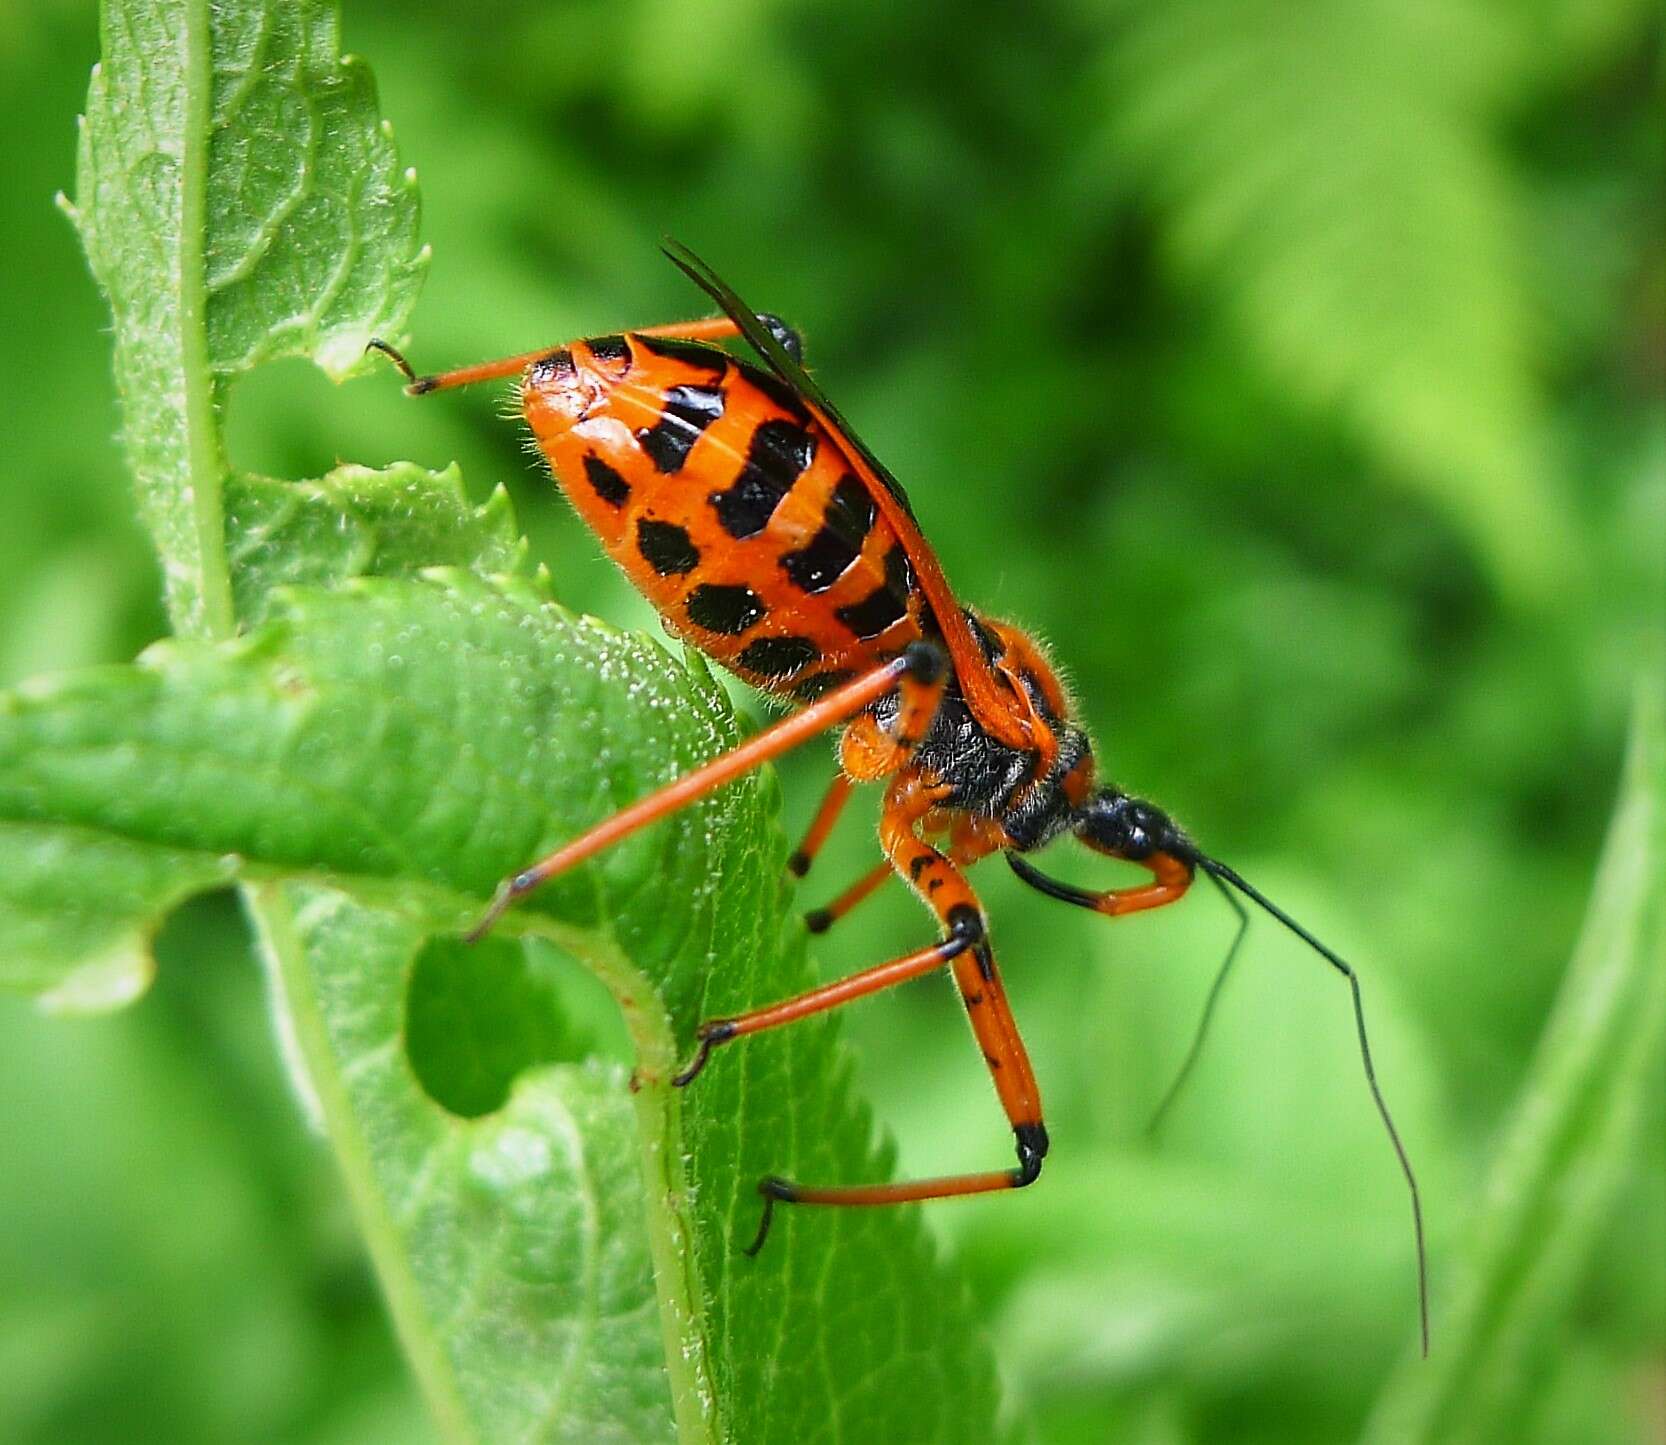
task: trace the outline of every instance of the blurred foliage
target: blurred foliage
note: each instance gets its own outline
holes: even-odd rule
[[[1171,805],[1196,833],[1351,956],[1366,977],[1382,1073],[1430,1202],[1438,1352],[1455,1259],[1569,961],[1618,779],[1627,698],[1639,665],[1660,665],[1666,565],[1666,285],[1660,20],[1641,0],[1326,4],[1048,4],[1016,26],[950,24],[932,7],[592,0],[488,11],[349,3],[346,42],[374,58],[383,105],[422,176],[433,273],[413,323],[418,363],[437,366],[690,312],[696,301],[653,244],[672,232],[805,331],[819,376],[902,478],[965,596],[1052,637],[1114,777]],[[1212,899],[1116,926],[1035,899],[994,866],[980,875],[1048,1102],[1056,1155],[1039,1190],[927,1213],[958,1248],[1006,1369],[1013,1411],[1044,1441],[1335,1441],[1361,1431],[1413,1327],[1404,1203],[1358,1076],[1344,1003],[1313,959],[1257,927],[1193,1090],[1155,1144],[1140,1129],[1177,1059],[1230,925]],[[301,1129],[268,1035],[260,984],[229,903],[192,904],[164,933],[158,986],[126,1016],[71,1024],[1,1002],[0,1439],[414,1440],[424,1431],[327,1160]],[[85,6],[43,3],[0,12],[0,107],[12,142],[0,199],[15,281],[0,292],[0,380],[12,405],[0,505],[0,682],[131,655],[164,631],[159,586],[117,448],[106,314],[50,195],[68,182],[95,34]],[[1666,1124],[1657,1055],[1590,1256],[1560,1270],[1544,1357],[1513,1403],[1509,1439],[1632,1442],[1666,1432]],[[321,476],[336,462],[459,461],[477,503],[504,481],[567,603],[634,626],[652,620],[526,460],[490,395],[416,407],[375,381],[336,388],[298,362],[268,368],[231,395],[234,462],[273,477]],[[911,1172],[964,1164],[1005,1145],[977,1060],[943,990],[924,983],[857,1013],[860,1073]],[[919,912],[893,889],[821,945],[824,969],[846,971],[923,935]],[[849,823],[806,891],[817,902],[866,865],[873,844]],[[783,767],[790,823],[808,817],[826,754]]]

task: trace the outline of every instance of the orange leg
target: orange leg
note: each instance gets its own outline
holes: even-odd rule
[[[694,1059],[670,1081],[676,1087],[686,1087],[703,1069],[716,1045],[793,1022],[931,972],[970,945],[966,939],[951,938],[772,1005],[730,1018],[714,1018],[701,1023],[696,1034],[698,1045]]]
[[[1010,866],[1026,883],[1049,896],[1111,916],[1120,916],[1163,906],[1178,900],[1188,891],[1194,879],[1193,865],[1180,858],[1159,852],[1135,861],[1155,875],[1152,884],[1094,892],[1073,887],[1042,874],[1019,855],[1009,852],[1005,855]]]
[[[881,863],[841,894],[831,903],[821,908],[811,910],[805,914],[806,926],[811,933],[822,933],[874,893],[893,876],[894,870],[887,860]]]
[[[437,374],[418,376],[402,353],[386,342],[373,338],[367,343],[366,350],[374,350],[389,358],[407,381],[406,393],[414,396],[519,374],[534,362],[550,353],[553,348],[547,347],[513,356],[496,359]]]
[[[1182,898],[1194,880],[1193,864],[1162,851],[1137,861],[1155,876],[1151,884],[1097,892],[1079,889],[1041,874],[1019,856],[1010,852],[1006,855],[1010,866],[1022,879],[1048,895],[1113,917],[1160,907]],[[1224,961],[1210,989],[1191,1044],[1175,1078],[1161,1100],[1146,1130],[1154,1134],[1190,1075],[1202,1051],[1217,1004],[1248,925],[1248,913],[1218,877],[1211,878],[1238,918],[1238,927]]]
[[[939,648],[927,642],[912,643],[898,658],[830,692],[818,702],[760,732],[746,742],[612,815],[543,859],[502,882],[484,916],[467,937],[477,942],[518,898],[634,832],[687,805],[823,731],[859,713],[892,689],[899,689],[905,699],[924,691],[940,696],[946,680],[946,660]]]
[[[1194,877],[1192,865],[1166,853],[1156,853],[1141,863],[1155,875],[1152,883],[1137,887],[1110,890],[1103,894],[1097,910],[1113,917],[1164,906],[1179,900],[1190,887]]]
[[[738,325],[726,316],[684,322],[663,324],[644,328],[635,328],[634,334],[671,339],[710,342],[732,339],[740,335]]]
[[[687,322],[673,323],[636,329],[634,334],[672,339],[711,342],[738,338],[743,334],[737,322],[726,315]],[[802,340],[798,333],[775,315],[768,313],[756,313],[757,319],[782,347],[796,360],[802,360]]]
[[[402,353],[386,342],[373,338],[367,343],[366,350],[374,350],[389,358],[407,381],[406,392],[411,395],[421,395],[520,374],[533,363],[548,355],[554,348],[548,347],[430,375],[418,376]],[[717,341],[734,338],[740,334],[737,324],[726,316],[636,329],[633,334],[652,337],[698,341]],[[802,349],[797,334],[774,316],[761,314],[759,318],[789,352],[799,356]]]
[[[845,1186],[807,1186],[770,1175],[758,1184],[765,1204],[758,1232],[747,1253],[756,1254],[767,1238],[777,1203],[840,1206],[874,1206],[947,1198],[1027,1187],[1038,1178],[1050,1143],[1042,1118],[1039,1092],[989,946],[980,905],[959,869],[948,858],[918,838],[915,825],[936,803],[936,791],[917,774],[904,774],[888,792],[880,833],[889,860],[945,923],[949,941],[965,940],[950,965],[1001,1103],[1014,1132],[1018,1164],[1015,1168],[884,1184]]]
[[[816,856],[826,841],[849,799],[853,788],[853,782],[841,771],[833,780],[802,842],[789,858],[787,867],[795,875],[801,877],[807,874]]]
[[[972,1027],[992,1073],[997,1093],[1014,1127],[1040,1121],[1039,1092],[1009,1008],[987,938],[980,904],[960,868],[917,835],[917,824],[939,801],[943,791],[917,773],[901,774],[888,789],[880,825],[881,844],[895,869],[940,919],[948,932],[975,931],[977,944],[956,960],[954,971]]]
[[[800,1019],[920,975],[948,961],[1016,1140],[1017,1168],[905,1182],[848,1186],[807,1186],[769,1175],[758,1184],[765,1204],[757,1235],[747,1252],[755,1255],[768,1235],[776,1203],[858,1206],[903,1203],[1025,1187],[1038,1177],[1048,1145],[1036,1084],[988,944],[981,906],[958,868],[940,852],[918,838],[916,826],[943,793],[914,772],[899,777],[888,792],[880,832],[890,866],[907,879],[943,922],[946,937],[931,947],[772,1006],[731,1019],[712,1020],[701,1026],[699,1053],[673,1082],[683,1086],[696,1076],[717,1044]]]

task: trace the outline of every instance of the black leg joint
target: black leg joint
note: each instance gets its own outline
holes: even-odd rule
[[[1015,1134],[1019,1168],[1014,1175],[1014,1187],[1026,1187],[1040,1177],[1043,1159],[1049,1151],[1050,1143],[1045,1126],[1038,1122],[1033,1124],[1022,1124],[1015,1127]]]
[[[819,908],[805,912],[804,919],[807,930],[813,934],[820,934],[826,932],[832,925],[835,920],[834,916],[829,909]]]
[[[948,934],[942,945],[942,956],[945,961],[957,957],[968,949],[972,950],[978,965],[980,975],[986,983],[994,977],[994,959],[987,940],[986,928],[980,911],[971,905],[961,903],[950,909],[946,919]]]
[[[925,640],[917,640],[906,647],[901,655],[907,666],[908,673],[919,682],[929,684],[937,682],[945,673],[948,665],[947,653],[936,644]]]
[[[973,950],[981,976],[986,983],[994,977],[994,961],[987,939],[985,926],[981,915],[975,907],[965,904],[956,904],[947,915],[948,934],[942,945],[942,956],[945,961],[957,957],[968,949]]]
[[[811,865],[811,858],[800,849],[791,855],[787,861],[787,869],[793,875],[801,878],[807,874]]]
[[[777,1176],[766,1176],[759,1182],[758,1191],[764,1198],[791,1203],[798,1201],[798,1190],[791,1182]]]
[[[776,1176],[767,1176],[759,1181],[758,1190],[764,1201],[759,1225],[754,1241],[742,1251],[749,1257],[755,1257],[762,1248],[770,1232],[775,1205],[778,1201],[788,1203],[797,1202],[797,1191],[790,1182]]]
[[[803,363],[803,346],[801,334],[778,316],[771,313],[756,313],[756,318],[794,361]]]
[[[685,1068],[671,1078],[671,1084],[675,1087],[685,1087],[695,1079],[705,1067],[714,1046],[733,1038],[737,1032],[733,1020],[717,1019],[702,1023],[697,1030],[698,1047],[695,1056]]]
[[[958,943],[962,949],[976,945],[983,941],[986,931],[982,916],[977,908],[961,902],[949,910],[946,919],[949,932],[949,941]]]

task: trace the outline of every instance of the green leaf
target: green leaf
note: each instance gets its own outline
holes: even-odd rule
[[[80,879],[80,849],[98,845],[109,889],[88,890],[88,912],[107,894],[123,904],[162,879],[168,900],[225,874],[257,882],[260,925],[322,1116],[346,1165],[402,1328],[443,1416],[467,1422],[464,1439],[536,1429],[550,1407],[522,1356],[505,1339],[567,1330],[623,1283],[597,1276],[590,1292],[526,1296],[523,1263],[496,1257],[502,1229],[532,1231],[533,1200],[502,1204],[529,1216],[482,1228],[477,1176],[541,1073],[520,1080],[505,1114],[464,1121],[423,1092],[402,1045],[408,979],[426,938],[466,927],[501,874],[736,738],[721,689],[648,643],[560,613],[533,584],[446,573],[281,596],[271,626],[236,644],[160,644],[139,667],[98,669],[8,701],[0,727],[0,873],[40,873],[32,849]],[[825,1025],[809,1024],[729,1050],[684,1097],[666,1087],[697,1019],[808,986],[802,926],[789,916],[771,791],[755,780],[634,837],[508,916],[502,931],[548,937],[594,970],[622,1004],[638,1052],[637,1139],[589,1093],[571,1106],[586,1123],[560,1122],[573,1075],[559,1072],[514,1148],[586,1150],[583,1170],[538,1176],[536,1194],[552,1220],[546,1250],[590,1168],[617,1183],[629,1173],[612,1151],[640,1151],[656,1187],[604,1205],[625,1220],[648,1216],[660,1283],[681,1326],[674,1348],[696,1354],[711,1400],[680,1399],[685,1438],[788,1438],[833,1419],[852,1437],[893,1435],[904,1418],[927,1439],[987,1431],[994,1383],[957,1287],[938,1271],[915,1214],[892,1211],[808,1212],[790,1217],[757,1263],[736,1256],[756,1222],[755,1178],[772,1169],[818,1178],[872,1178],[884,1172]],[[36,929],[28,979],[50,983],[75,969],[86,919]],[[635,1229],[600,1245],[620,1274],[646,1276],[646,1242]],[[603,1417],[569,1397],[561,1426],[600,1430]],[[472,1282],[470,1329],[454,1326],[459,1277]],[[291,880],[309,884],[299,901],[273,891]],[[557,1018],[527,1045],[535,1062]],[[629,1112],[622,1078],[612,1078],[616,1106]],[[567,1254],[540,1267],[581,1268]]]
[[[1377,1442],[1483,1442],[1514,1437],[1547,1380],[1581,1277],[1635,1158],[1640,1119],[1659,1091],[1662,1043],[1666,1036],[1666,700],[1658,676],[1641,680],[1625,773],[1580,939],[1532,1067],[1496,1152],[1469,1235],[1451,1267],[1429,1361],[1407,1361],[1389,1381],[1365,1438]]]
[[[143,992],[155,974],[150,942],[160,921],[173,906],[192,894],[231,877],[226,862],[175,850],[138,848],[119,840],[89,836],[77,837],[63,829],[9,821],[0,825],[0,850],[10,863],[0,881],[0,934],[7,942],[0,960],[0,987],[34,994],[53,1011],[84,1012],[123,1005]]]
[[[265,618],[274,588],[299,584],[328,585],[354,577],[410,575],[435,565],[472,566],[490,573],[520,571],[526,548],[518,538],[507,493],[500,488],[480,509],[469,506],[456,467],[435,475],[404,462],[380,471],[344,464],[316,482],[292,483],[270,478],[236,475],[227,478],[226,505],[232,585],[237,617],[249,624]]]
[[[425,952],[423,931],[387,912],[360,908],[341,893],[318,887],[261,889],[261,942],[277,970],[304,1055],[342,1061],[317,1078],[318,1100],[408,1354],[422,1379],[437,1420],[449,1439],[651,1441],[670,1437],[665,1355],[649,1253],[635,1113],[622,1068],[559,1063],[522,1073],[504,1105],[479,1118],[458,1118],[415,1084],[406,1050],[403,979],[416,983],[412,965]],[[367,958],[395,968],[392,979],[364,966]],[[520,950],[499,942],[489,952],[499,960]],[[283,962],[298,957],[306,967],[291,971]]]
[[[262,360],[306,355],[337,377],[356,366],[371,335],[398,336],[427,258],[416,242],[417,200],[413,174],[401,171],[366,68],[338,53],[336,7],[327,3],[210,6],[200,0],[132,0],[103,9],[103,59],[94,73],[81,131],[75,221],[115,320],[115,372],[142,514],[157,543],[175,626],[220,635],[231,629],[232,603],[223,558],[221,487],[225,467],[218,423],[224,380]]]
[[[1472,4],[1319,3],[1290,6],[1275,0],[1185,0],[1173,5],[1128,7],[1118,38],[1088,78],[1087,114],[1104,114],[1098,161],[1129,169],[1162,209],[1167,251],[1179,273],[1218,288],[1261,364],[1302,404],[1338,414],[1386,469],[1422,491],[1463,528],[1500,583],[1518,598],[1541,596],[1567,558],[1568,522],[1552,488],[1519,201],[1492,144],[1488,104],[1510,59],[1512,38],[1488,11]]]
[[[149,978],[149,941],[166,910],[191,893],[236,880],[270,972],[277,1029],[299,1092],[334,1148],[409,1360],[448,1439],[986,1438],[993,1431],[994,1371],[962,1294],[909,1211],[808,1211],[783,1221],[762,1260],[737,1255],[757,1222],[756,1178],[776,1169],[822,1180],[882,1178],[887,1166],[825,1020],[727,1052],[686,1095],[666,1086],[699,1019],[800,991],[814,980],[787,893],[771,783],[757,776],[623,844],[512,915],[482,951],[458,944],[499,876],[736,739],[727,699],[703,667],[558,611],[537,580],[519,576],[523,556],[502,497],[471,509],[454,473],[344,467],[313,483],[238,476],[227,462],[220,420],[226,386],[259,361],[301,353],[340,375],[372,332],[397,336],[419,279],[414,190],[399,173],[364,70],[336,60],[333,6],[111,0],[82,143],[79,225],[114,314],[126,443],[182,640],[156,646],[136,665],[62,678],[0,702],[0,919],[16,942],[0,983],[85,1008],[125,1001]],[[610,993],[637,1056],[635,1091],[574,1022],[578,965]],[[570,966],[534,971],[519,938],[562,949]]]

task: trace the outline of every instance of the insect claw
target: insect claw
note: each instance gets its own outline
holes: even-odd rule
[[[681,1088],[687,1086],[704,1068],[709,1058],[713,1044],[712,1037],[701,1037],[695,1056],[687,1066],[672,1077],[670,1081],[673,1087]]]
[[[671,1079],[673,1087],[685,1087],[703,1070],[714,1046],[734,1038],[738,1032],[733,1019],[713,1019],[701,1024],[697,1032],[698,1050],[689,1065]]]
[[[764,1201],[758,1230],[754,1239],[743,1251],[749,1258],[755,1258],[762,1248],[769,1234],[772,1224],[776,1200],[794,1201],[795,1193],[790,1182],[775,1176],[767,1176],[759,1181],[758,1190]]]
[[[378,338],[372,337],[367,343],[364,351],[368,354],[373,351],[377,352],[388,358],[406,379],[410,388],[420,385],[419,379],[403,354],[390,344]]]
[[[504,914],[517,894],[516,878],[508,878],[499,884],[487,909],[475,926],[465,936],[465,942],[472,944],[480,942]]]

